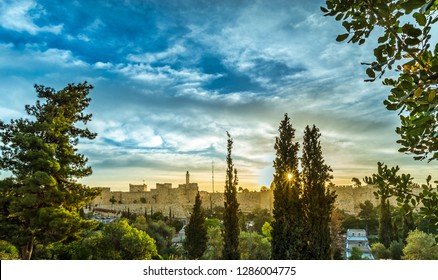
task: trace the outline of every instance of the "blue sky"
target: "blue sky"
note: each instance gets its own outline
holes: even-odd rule
[[[233,157],[239,176],[241,186],[256,189],[272,180],[275,136],[284,113],[288,113],[296,130],[297,140],[301,142],[305,126],[315,124],[321,131],[321,142],[326,163],[332,166],[335,184],[349,184],[352,177],[362,178],[376,172],[378,161],[401,166],[402,172],[411,173],[420,183],[436,169],[436,163],[416,162],[410,156],[399,153],[395,128],[399,122],[397,113],[387,111],[382,103],[390,90],[379,83],[365,83],[366,75],[360,63],[372,61],[373,42],[360,46],[335,42],[336,36],[344,31],[333,18],[324,18],[319,8],[324,1],[118,1],[36,1],[28,0],[8,1],[0,0],[0,119],[7,120],[24,116],[24,106],[35,102],[34,83],[61,89],[69,83],[89,82],[95,87],[90,94],[92,101],[88,111],[94,114],[89,127],[99,135],[94,141],[79,143],[80,152],[87,156],[95,173],[82,181],[91,186],[106,186],[125,191],[129,183],[146,183],[153,188],[157,182],[184,183],[186,170],[190,170],[192,180],[200,184],[201,189],[211,190],[211,162],[215,163],[215,189],[220,190],[225,182],[226,130],[234,137]]]

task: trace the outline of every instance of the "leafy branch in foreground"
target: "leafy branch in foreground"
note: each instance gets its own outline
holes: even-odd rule
[[[417,209],[419,214],[429,223],[430,229],[438,229],[438,186],[434,187],[431,183],[432,179],[430,175],[426,180],[426,184],[419,186],[413,182],[413,177],[409,174],[398,174],[400,169],[398,166],[390,168],[383,163],[378,162],[378,172],[370,177],[365,177],[365,183],[375,185],[378,187],[378,191],[374,193],[378,198],[382,198],[396,197],[397,202],[404,214],[408,214]]]
[[[364,44],[376,27],[380,27],[382,32],[377,40],[377,45],[374,49],[375,61],[362,64],[367,65],[366,74],[370,77],[366,81],[372,82],[383,77],[386,70],[395,70],[399,78],[386,78],[382,83],[391,87],[390,96],[383,102],[387,109],[399,111],[401,125],[396,130],[401,139],[397,141],[402,147],[398,151],[412,154],[416,160],[438,160],[438,64],[438,44],[431,45],[432,30],[438,20],[437,12],[438,8],[438,2],[433,0],[370,0],[356,1],[326,0],[326,7],[320,7],[326,16],[333,16],[338,21],[342,21],[342,25],[347,32],[338,36],[336,40],[340,42],[346,40],[350,43]]]

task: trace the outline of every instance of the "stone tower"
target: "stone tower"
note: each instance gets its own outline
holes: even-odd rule
[[[186,174],[186,187],[188,187],[190,182],[190,178],[189,171],[187,171]]]

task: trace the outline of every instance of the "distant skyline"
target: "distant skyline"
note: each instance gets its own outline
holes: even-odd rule
[[[396,112],[387,111],[382,104],[390,89],[379,82],[365,84],[366,74],[360,63],[373,61],[373,40],[361,46],[336,42],[336,36],[344,32],[340,23],[323,15],[319,8],[326,1],[158,1],[127,0],[123,1],[38,1],[26,0],[10,1],[0,0],[0,119],[4,121],[25,116],[24,105],[36,103],[36,95],[32,85],[40,84],[60,90],[69,83],[90,82],[94,87],[90,95],[92,99],[88,112],[94,115],[88,127],[99,135],[94,141],[81,141],[79,149],[89,160],[94,174],[80,181],[91,186],[111,187],[115,190],[128,190],[128,184],[146,183],[152,189],[156,183],[172,182],[174,187],[185,182],[185,172],[190,171],[192,182],[198,182],[202,190],[211,190],[211,164],[215,164],[215,190],[222,191],[225,180],[226,130],[234,139],[232,155],[241,186],[251,190],[270,185],[273,173],[272,162],[275,156],[274,143],[280,121],[288,112],[300,144],[305,126],[315,124],[320,130],[324,159],[333,168],[334,184],[350,184],[352,177],[362,178],[376,173],[378,161],[400,166],[403,173],[410,173],[421,184],[430,173],[437,180],[436,162],[414,161],[411,156],[399,153],[395,128],[400,123]]]

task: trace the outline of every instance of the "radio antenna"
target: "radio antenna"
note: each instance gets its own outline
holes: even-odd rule
[[[214,193],[214,160],[212,160],[212,193]]]

